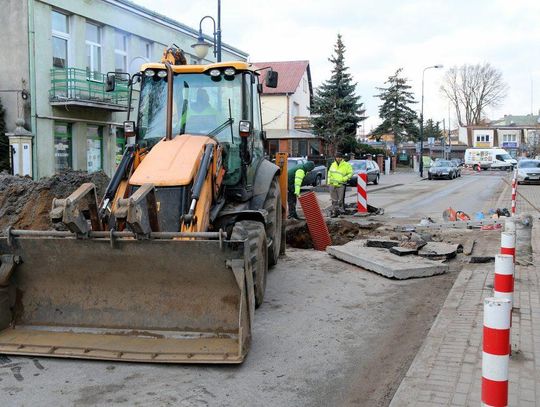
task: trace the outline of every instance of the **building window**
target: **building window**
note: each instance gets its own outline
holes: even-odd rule
[[[69,33],[69,17],[66,15],[56,11],[52,11],[51,14],[53,58],[53,67],[60,68],[68,68],[68,54],[70,34]]]
[[[306,139],[294,139],[296,140],[292,140],[292,156],[297,157],[307,157],[308,153],[308,143]]]
[[[96,172],[102,170],[103,155],[102,152],[103,148],[103,143],[102,132],[103,128],[100,126],[92,126],[88,125],[87,128],[87,171],[90,173]]]
[[[146,42],[144,45],[145,57],[147,59],[150,61],[152,60],[152,45],[150,42]]]
[[[516,134],[503,134],[503,142],[515,142],[517,141]]]
[[[72,147],[71,124],[60,122],[54,122],[54,153],[55,171],[57,173],[68,170],[72,168]]]
[[[86,62],[87,75],[89,79],[100,79],[101,63],[101,27],[91,23],[86,22],[86,48],[87,64]]]
[[[127,72],[128,66],[127,68],[128,50],[128,36],[124,33],[116,30],[115,35],[115,72]]]

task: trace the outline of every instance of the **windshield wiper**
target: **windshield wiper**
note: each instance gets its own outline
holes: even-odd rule
[[[212,139],[213,138],[223,130],[227,127],[230,126],[231,136],[231,144],[234,144],[233,126],[234,120],[232,117],[231,104],[231,103],[230,99],[228,99],[229,114],[229,118],[215,129],[208,133],[208,137],[209,135]]]

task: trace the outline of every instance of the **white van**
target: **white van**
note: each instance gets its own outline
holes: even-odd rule
[[[484,169],[502,169],[511,170],[517,165],[517,161],[510,156],[506,150],[499,148],[471,148],[465,150],[464,164],[471,166],[476,170],[479,168]]]

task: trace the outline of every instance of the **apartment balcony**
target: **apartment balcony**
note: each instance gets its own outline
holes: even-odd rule
[[[312,130],[313,126],[311,122],[311,117],[309,116],[294,116],[293,119],[294,129],[297,130]]]
[[[105,92],[106,82],[106,75],[98,72],[91,72],[84,69],[70,68],[53,68],[51,71],[51,88],[49,91],[49,101],[52,106],[71,106],[88,107],[110,111],[123,112],[128,111],[128,101],[129,93],[127,82],[121,82],[117,81],[115,90],[111,92]]]

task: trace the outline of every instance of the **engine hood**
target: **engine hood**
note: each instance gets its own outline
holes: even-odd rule
[[[215,144],[215,141],[205,136],[184,134],[186,135],[177,136],[171,140],[162,140],[155,145],[148,153],[139,165],[131,177],[129,183],[132,185],[142,185],[146,183],[151,183],[157,186],[178,186],[187,185],[191,183],[198,169],[200,160],[204,150],[204,146],[209,143]]]

